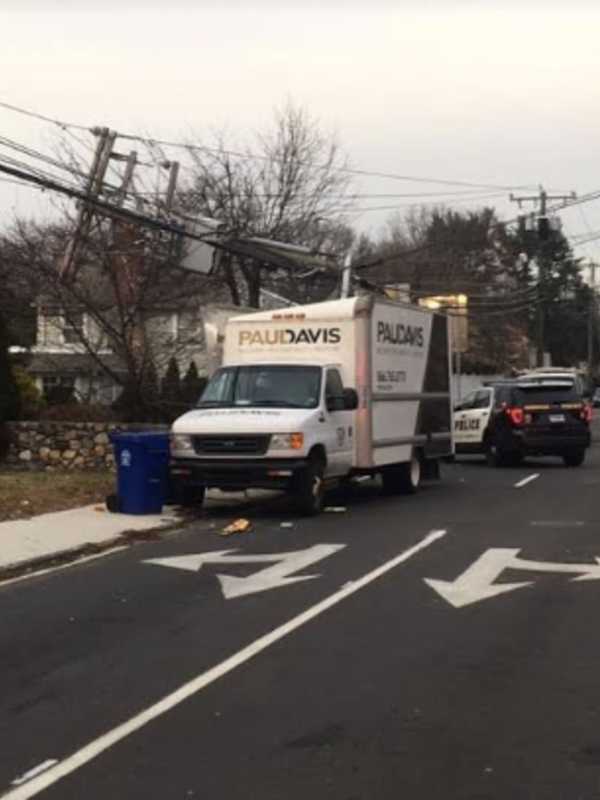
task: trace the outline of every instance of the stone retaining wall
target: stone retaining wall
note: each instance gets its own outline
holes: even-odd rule
[[[11,443],[6,461],[1,463],[0,467],[11,469],[34,469],[61,470],[114,468],[113,449],[108,435],[113,431],[134,431],[147,430],[166,431],[165,426],[132,424],[80,422],[76,423],[64,422],[30,422],[25,421],[7,423],[11,439]]]

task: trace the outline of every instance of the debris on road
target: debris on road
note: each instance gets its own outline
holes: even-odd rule
[[[293,528],[293,523],[291,522],[281,522],[280,525],[281,528]]]
[[[325,507],[324,510],[327,513],[345,513],[347,512],[347,508],[342,506],[328,506],[330,507]]]
[[[251,528],[251,522],[247,519],[243,518],[239,518],[229,525],[224,528],[220,533],[221,536],[226,536],[238,533],[243,533],[248,532]]]

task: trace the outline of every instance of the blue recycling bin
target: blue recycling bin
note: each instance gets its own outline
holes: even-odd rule
[[[118,509],[121,513],[134,514],[154,514],[161,513],[163,506],[167,501],[169,492],[169,478],[168,474],[169,456],[169,434],[151,431],[140,432],[116,432],[111,434],[117,470],[117,485]]]

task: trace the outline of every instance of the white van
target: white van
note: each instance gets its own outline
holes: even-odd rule
[[[365,296],[231,318],[226,325],[223,365],[214,373],[196,408],[174,421],[171,438],[171,478],[181,502],[201,502],[206,488],[216,487],[227,490],[254,488],[285,489],[293,494],[304,514],[320,512],[326,485],[357,475],[381,473],[386,491],[411,493],[417,490],[422,476],[436,476],[439,458],[453,453],[451,413],[448,317],[420,308]]]

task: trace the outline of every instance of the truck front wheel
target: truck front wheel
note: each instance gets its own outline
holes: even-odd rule
[[[175,503],[183,507],[196,507],[200,508],[204,503],[206,488],[203,486],[183,485],[178,487],[175,492]]]
[[[298,473],[295,480],[294,493],[299,511],[306,516],[313,516],[318,514],[322,511],[324,504],[324,463],[319,459],[314,457],[309,460],[307,465],[302,471]]]

